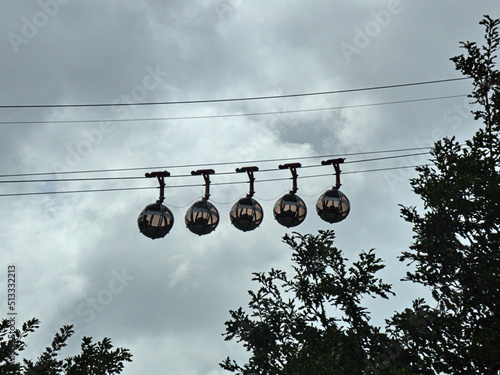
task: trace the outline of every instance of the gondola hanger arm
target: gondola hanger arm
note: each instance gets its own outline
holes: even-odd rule
[[[340,178],[341,169],[340,168],[340,164],[344,163],[345,159],[346,158],[339,158],[335,159],[331,159],[327,160],[321,162],[322,165],[333,165],[335,171],[336,179],[336,185],[335,183],[334,189],[339,189],[341,185]]]
[[[211,183],[210,179],[210,175],[215,174],[215,171],[212,169],[202,169],[200,170],[193,171],[192,170],[191,175],[202,175],[204,179],[205,183],[205,195],[202,199],[206,201],[209,199],[210,193],[210,183]]]
[[[247,167],[237,168],[236,171],[238,173],[242,173],[247,172],[249,179],[250,188],[249,189],[249,194],[247,194],[247,198],[252,198],[255,192],[254,188],[254,184],[255,178],[253,173],[259,170],[259,168],[255,166],[250,166],[252,167]]]
[[[152,178],[157,177],[159,183],[160,195],[158,201],[157,199],[157,203],[161,204],[164,200],[164,191],[165,185],[164,178],[170,176],[170,173],[167,171],[160,171],[156,172],[146,173],[145,176],[147,178]]]
[[[298,190],[297,183],[297,179],[298,175],[297,172],[297,168],[301,168],[301,163],[286,163],[288,164],[279,165],[279,169],[290,169],[291,173],[292,173],[293,187],[291,191],[290,190],[290,194],[295,194]]]

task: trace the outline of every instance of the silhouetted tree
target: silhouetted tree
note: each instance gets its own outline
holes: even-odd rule
[[[241,308],[230,312],[231,320],[226,323],[225,339],[241,341],[251,354],[249,362],[242,367],[229,358],[221,363],[222,368],[240,374],[361,374],[366,370],[382,366],[380,355],[388,350],[398,350],[398,346],[377,328],[371,325],[368,311],[362,304],[362,299],[366,296],[387,298],[392,293],[390,285],[384,283],[374,275],[385,266],[372,251],[361,252],[358,260],[348,267],[341,251],[333,246],[334,231],[319,231],[318,235],[302,235],[295,233],[291,236],[285,236],[284,241],[293,249],[294,273],[290,278],[285,272],[273,269],[268,273],[254,273],[254,279],[261,285],[257,292],[250,291],[251,300],[249,306],[252,311],[250,316]]]
[[[223,369],[242,375],[269,374],[497,374],[500,370],[499,268],[500,220],[500,73],[496,68],[496,54],[500,46],[498,28],[500,21],[487,16],[480,22],[486,29],[484,47],[472,42],[460,43],[467,53],[451,59],[458,70],[473,80],[473,90],[470,96],[477,106],[473,115],[485,125],[463,146],[452,137],[437,141],[432,150],[432,166],[418,167],[419,176],[411,181],[414,192],[422,198],[425,212],[419,213],[415,207],[402,207],[402,217],[413,225],[414,241],[409,250],[402,253],[400,261],[412,263],[414,271],[408,272],[406,280],[429,287],[437,306],[432,308],[423,298],[416,298],[412,306],[388,319],[385,331],[369,324],[369,312],[361,305],[362,297],[367,296],[387,298],[392,288],[374,275],[384,266],[372,251],[360,253],[359,260],[348,269],[340,251],[333,246],[333,232],[321,230],[317,236],[296,234],[284,238],[293,250],[294,273],[291,277],[279,270],[254,275],[261,288],[256,292],[250,291],[250,315],[241,308],[230,312],[232,319],[226,322],[225,339],[241,341],[250,354],[249,362],[242,366],[228,358],[220,364]]]
[[[110,338],[105,338],[100,342],[92,343],[92,338],[83,337],[81,347],[81,353],[75,356],[68,357],[63,360],[58,358],[60,350],[66,346],[66,342],[74,332],[71,325],[65,325],[55,336],[52,342],[35,361],[24,359],[22,364],[17,359],[19,353],[25,349],[27,345],[24,340],[29,334],[39,327],[39,319],[32,319],[23,324],[21,329],[12,329],[9,320],[5,319],[0,323],[0,374],[5,375],[104,375],[121,374],[125,361],[131,362],[132,356],[128,349],[118,348],[114,350]]]
[[[394,335],[402,338],[403,350],[413,353],[412,367],[416,369],[433,369],[435,373],[460,374],[497,374],[500,369],[500,281],[499,276],[500,234],[500,95],[499,91],[500,73],[496,66],[496,54],[500,45],[498,30],[500,20],[485,16],[481,23],[486,29],[484,47],[472,42],[461,43],[467,54],[451,58],[458,70],[472,79],[473,90],[470,96],[477,108],[473,111],[475,118],[484,124],[463,147],[453,138],[446,138],[436,143],[432,151],[432,166],[417,168],[420,176],[410,181],[413,189],[423,200],[425,209],[424,213],[418,213],[415,207],[402,207],[402,217],[414,225],[414,241],[409,251],[405,251],[400,259],[411,263],[416,270],[407,274],[407,280],[429,287],[439,307],[433,310],[433,321],[424,322],[418,331],[409,329],[407,322],[422,309],[430,310],[423,300],[415,301],[413,309],[408,309],[393,318],[390,325]]]

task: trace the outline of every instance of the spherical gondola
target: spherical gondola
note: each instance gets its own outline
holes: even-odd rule
[[[317,212],[321,219],[329,223],[336,223],[341,221],[346,218],[350,211],[350,203],[347,197],[339,190],[334,188],[326,191],[325,193],[320,196],[316,204],[316,208]]]
[[[164,205],[160,203],[154,203],[145,207],[138,217],[138,226],[141,233],[150,238],[153,239],[163,238],[171,229],[174,223],[174,218],[172,212]]]
[[[297,226],[303,222],[305,218],[307,213],[307,209],[305,203],[298,195],[294,194],[286,194],[276,202],[273,209],[274,216],[277,221],[282,225],[288,228]]]
[[[218,211],[215,206],[206,200],[201,200],[196,202],[190,207],[185,216],[185,223],[187,227],[191,232],[196,234],[200,236],[208,234],[215,230],[219,222],[219,215]]]
[[[231,222],[236,228],[245,232],[254,230],[260,225],[263,219],[263,210],[261,205],[254,199],[250,197],[240,198],[233,206],[230,212],[230,218]]]

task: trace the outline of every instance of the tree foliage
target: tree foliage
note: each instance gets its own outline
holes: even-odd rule
[[[372,251],[360,253],[358,260],[349,268],[340,250],[333,246],[333,231],[320,231],[318,235],[301,235],[285,236],[284,240],[293,250],[294,273],[291,277],[281,270],[253,274],[260,287],[257,292],[250,291],[250,315],[241,308],[230,312],[231,318],[226,324],[225,339],[241,342],[250,353],[249,362],[241,366],[229,358],[220,364],[225,370],[242,375],[267,374],[496,374],[500,371],[499,267],[500,221],[500,73],[496,67],[496,54],[500,46],[498,30],[500,21],[487,16],[480,22],[485,28],[485,45],[479,46],[473,42],[460,43],[467,53],[452,58],[457,70],[472,79],[473,115],[483,125],[464,146],[453,138],[446,138],[435,143],[430,165],[418,168],[419,176],[410,181],[414,192],[422,198],[424,208],[422,213],[414,207],[402,207],[402,217],[413,226],[414,240],[409,250],[403,252],[399,260],[413,265],[405,280],[426,286],[431,291],[436,308],[421,298],[415,299],[412,306],[388,318],[385,330],[371,325],[369,313],[361,304],[365,296],[388,298],[392,287],[375,276],[384,266]]]
[[[226,323],[225,340],[235,339],[242,342],[251,355],[248,363],[242,367],[228,357],[221,365],[226,370],[245,375],[256,374],[358,374],[381,363],[380,357],[393,343],[380,330],[369,323],[370,317],[368,311],[362,304],[362,299],[367,296],[387,298],[391,293],[391,287],[375,276],[384,266],[381,260],[375,256],[374,251],[360,252],[358,260],[348,267],[341,251],[333,246],[334,235],[332,231],[320,231],[318,235],[301,235],[297,233],[284,237],[284,241],[293,249],[294,275],[288,276],[285,272],[274,269],[267,273],[254,273],[254,279],[260,286],[257,292],[250,291],[251,300],[249,304],[253,314],[249,315],[241,308],[230,312],[231,320]]]
[[[413,263],[416,271],[408,272],[406,279],[429,287],[439,307],[435,312],[436,317],[426,330],[406,341],[405,348],[414,352],[425,352],[419,359],[420,366],[433,369],[438,373],[496,374],[500,369],[500,312],[499,308],[500,292],[499,272],[500,216],[500,73],[496,68],[496,54],[500,46],[498,28],[500,21],[486,16],[480,23],[486,28],[485,45],[479,46],[473,42],[460,43],[466,54],[451,58],[458,70],[472,79],[473,89],[471,97],[475,106],[474,116],[484,124],[463,147],[454,138],[438,141],[432,151],[432,166],[419,167],[420,176],[410,181],[413,189],[423,200],[425,211],[419,214],[414,207],[402,207],[402,217],[414,225],[414,243],[399,259]],[[418,310],[414,309],[395,316],[392,322],[395,329],[403,328],[404,318]]]
[[[80,354],[62,359],[58,358],[60,351],[67,345],[67,341],[74,332],[71,325],[65,325],[56,333],[52,342],[35,361],[24,359],[21,364],[17,359],[21,351],[25,350],[27,346],[24,339],[32,332],[39,327],[39,320],[34,318],[24,323],[20,329],[12,329],[10,321],[5,318],[0,324],[0,374],[5,375],[106,375],[121,374],[125,361],[131,362],[132,356],[128,349],[121,348],[113,349],[110,338],[105,338],[100,342],[92,343],[92,338],[83,337]]]

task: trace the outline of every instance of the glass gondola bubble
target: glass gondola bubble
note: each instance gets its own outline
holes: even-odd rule
[[[262,222],[264,213],[262,207],[253,197],[255,192],[254,187],[255,178],[253,173],[256,172],[260,169],[255,166],[248,166],[236,169],[236,173],[247,173],[249,178],[249,192],[246,197],[238,200],[233,206],[230,212],[230,218],[231,222],[236,228],[245,232],[256,229]]]
[[[316,204],[316,208],[317,212],[321,219],[329,223],[336,223],[341,221],[346,218],[350,211],[350,203],[347,197],[339,190],[334,188],[326,191],[325,193],[320,196]]]
[[[164,200],[164,193],[165,183],[164,178],[170,176],[169,171],[161,171],[157,172],[145,173],[145,178],[157,178],[159,183],[160,196],[156,203],[150,204],[141,212],[137,220],[140,232],[151,239],[163,238],[171,230],[174,223],[174,218],[172,213],[166,206],[162,204]]]
[[[219,222],[219,215],[218,211],[215,206],[206,200],[201,200],[196,202],[190,207],[185,216],[185,223],[187,227],[191,232],[196,234],[200,236],[208,234],[215,230]]]
[[[203,176],[205,183],[205,195],[201,200],[196,202],[190,207],[185,216],[185,224],[190,231],[200,236],[208,234],[215,230],[219,222],[219,213],[215,206],[208,201],[210,194],[210,176],[216,172],[212,169],[201,169],[203,170],[192,171],[191,175],[199,175]]]
[[[174,222],[174,218],[172,212],[164,205],[160,203],[154,203],[145,207],[143,211],[140,214],[137,221],[140,232],[151,239],[163,238],[172,229]]]
[[[297,226],[303,222],[307,213],[307,209],[304,202],[296,193],[298,189],[297,184],[297,168],[301,167],[301,163],[287,163],[289,164],[279,165],[279,169],[289,169],[292,174],[293,187],[288,194],[286,194],[277,201],[274,206],[273,211],[274,216],[278,223],[288,228]]]
[[[263,210],[261,205],[254,199],[250,197],[245,197],[237,201],[233,206],[230,212],[230,218],[231,222],[236,228],[245,232],[253,230],[257,228],[261,223],[263,219]]]
[[[273,209],[274,216],[278,223],[288,228],[297,226],[303,222],[305,218],[307,213],[307,209],[305,203],[300,197],[295,194],[286,194],[276,202]]]

